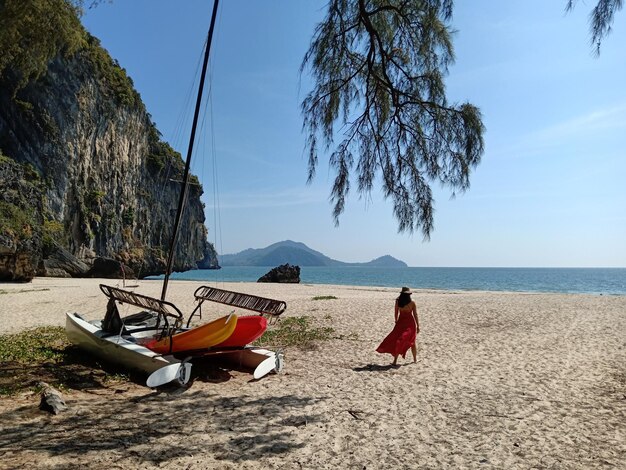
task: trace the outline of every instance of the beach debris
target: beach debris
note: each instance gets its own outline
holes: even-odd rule
[[[301,417],[290,417],[283,420],[282,419],[282,424],[288,426],[298,427],[303,426],[307,426],[308,424],[308,419],[305,417],[299,416]]]
[[[42,388],[41,397],[41,401],[39,407],[41,410],[49,412],[56,415],[63,411],[66,411],[68,408],[60,392],[45,382],[39,382],[39,387]]]

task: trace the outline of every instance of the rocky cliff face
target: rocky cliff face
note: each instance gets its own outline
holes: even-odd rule
[[[0,154],[0,280],[15,281],[23,281],[31,279],[36,274],[36,269],[41,261],[42,247],[42,200],[41,181],[38,174],[29,167],[21,165],[5,157]]]
[[[40,200],[33,202],[40,225],[42,243],[31,243],[30,250],[42,252],[28,257],[34,263],[46,256],[46,244],[58,244],[89,265],[97,257],[114,258],[130,266],[139,277],[163,273],[181,186],[183,163],[179,155],[159,139],[159,135],[127,76],[98,45],[94,38],[89,38],[90,45],[69,57],[59,55],[49,63],[47,73],[14,93],[17,83],[8,72],[0,80],[0,151],[7,157],[36,172],[41,181]],[[202,188],[192,176],[196,184],[191,184],[176,251],[174,269],[179,271],[201,267],[217,267],[217,258],[212,245],[208,243],[201,200]],[[7,233],[0,241],[0,256],[18,256],[20,250]],[[0,182],[3,192],[12,184],[17,188],[19,177],[12,169],[12,177]],[[9,279],[9,275],[0,268],[0,278]]]

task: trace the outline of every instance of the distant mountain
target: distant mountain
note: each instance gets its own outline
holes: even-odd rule
[[[407,267],[407,264],[389,255],[384,255],[369,262],[364,264],[368,266],[387,267]]]
[[[368,262],[360,263],[348,263],[332,259],[325,255],[308,247],[303,243],[286,240],[271,245],[265,248],[257,249],[247,249],[235,254],[218,255],[219,264],[222,266],[276,266],[288,263],[289,264],[301,266],[364,266],[387,267],[407,267],[407,264],[388,255],[380,257]]]

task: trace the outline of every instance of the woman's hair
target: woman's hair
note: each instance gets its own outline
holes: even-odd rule
[[[407,305],[411,302],[411,298],[410,294],[406,293],[401,293],[397,299],[398,307],[403,307]]]

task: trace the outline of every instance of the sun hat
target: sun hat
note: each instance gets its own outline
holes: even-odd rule
[[[410,288],[408,287],[402,287],[401,292],[399,293],[404,294],[412,294],[412,292]]]

